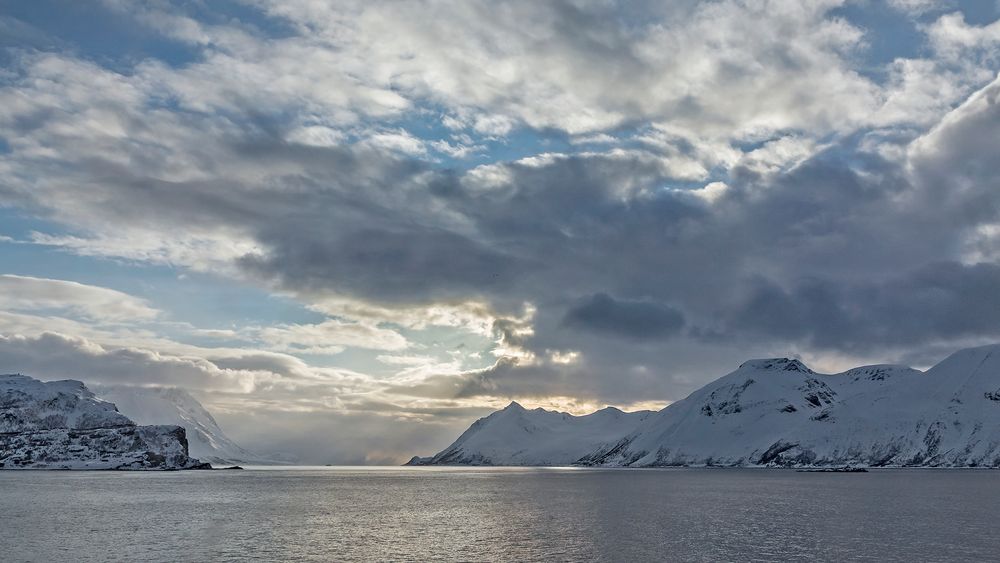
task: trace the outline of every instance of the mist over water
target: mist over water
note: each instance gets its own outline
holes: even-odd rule
[[[819,560],[928,561],[981,560],[995,557],[993,535],[1000,513],[1000,472],[984,470],[877,470],[862,474],[799,473],[787,470],[668,469],[646,470],[424,468],[285,468],[206,472],[0,472],[0,510],[6,525],[0,544],[3,561],[202,561],[289,560],[293,561],[448,560]]]

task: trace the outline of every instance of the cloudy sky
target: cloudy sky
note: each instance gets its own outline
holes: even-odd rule
[[[265,453],[284,452],[313,463],[392,463],[442,448],[474,419],[512,400],[579,413],[610,404],[628,409],[662,407],[753,357],[797,356],[821,371],[887,361],[927,366],[957,347],[1000,340],[1000,3],[990,0],[448,1],[174,0],[0,1],[0,371],[109,384],[182,386],[200,398],[236,440]]]

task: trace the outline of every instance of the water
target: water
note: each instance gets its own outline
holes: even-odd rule
[[[226,561],[269,560],[311,561],[452,560],[589,560],[634,561],[806,560],[939,561],[996,559],[993,537],[1000,515],[1000,471],[881,470],[863,474],[800,473],[783,470],[624,470],[417,468],[302,468],[298,469],[162,473],[104,472],[0,472],[0,561]]]

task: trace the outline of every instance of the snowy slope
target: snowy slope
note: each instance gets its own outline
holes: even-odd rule
[[[639,467],[689,465],[754,466],[865,466],[1000,467],[1000,344],[959,351],[926,372],[893,365],[865,366],[837,374],[817,374],[796,359],[749,360],[733,372],[709,384],[668,407],[639,421],[635,428],[614,437],[610,426],[600,432],[602,444],[573,461],[582,465]],[[498,433],[490,446],[496,453],[527,448],[533,455],[523,458],[490,457],[493,462],[547,465],[549,441],[517,436],[505,450],[503,440],[506,435]],[[462,447],[463,455],[453,460],[445,456],[475,429],[475,425],[454,445],[427,462],[475,463],[472,447]],[[567,456],[572,450],[562,449],[558,454]]]
[[[190,455],[212,463],[226,464],[267,463],[262,457],[242,448],[227,436],[210,413],[196,399],[183,389],[173,388],[149,388],[129,386],[94,386],[94,390],[99,397],[115,404],[122,413],[140,424],[172,424],[186,428]]]
[[[139,426],[118,411],[114,404],[99,399],[79,381],[68,380],[45,383],[22,375],[0,375],[0,469],[180,469],[205,467],[198,459],[190,457],[184,429],[177,426]]]
[[[647,411],[628,413],[610,407],[585,416],[578,416],[541,409],[528,410],[513,401],[509,406],[477,421],[450,446],[435,456],[428,458],[415,458],[409,462],[413,465],[458,464],[479,465],[569,465],[608,441],[614,441],[633,430],[640,421],[654,413]]]
[[[117,411],[114,404],[100,400],[79,381],[70,380],[43,382],[21,375],[0,375],[0,432],[14,432],[60,428],[83,429],[134,424],[129,419]]]
[[[603,448],[582,459],[581,463],[609,466],[712,465],[775,465],[808,466],[858,465],[875,466],[1000,466],[1000,345],[959,351],[925,373],[900,366],[870,366],[832,375],[816,374],[795,360],[769,360],[748,362],[733,372],[658,413],[612,447]]]

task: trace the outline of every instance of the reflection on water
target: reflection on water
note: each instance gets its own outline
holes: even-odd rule
[[[860,474],[799,473],[783,470],[733,470],[711,469],[639,470],[423,468],[338,468],[258,469],[236,471],[151,473],[85,472],[0,472],[0,509],[4,527],[0,542],[0,561],[97,561],[120,560],[171,561],[241,560],[344,561],[397,560],[729,560],[979,560],[996,558],[991,539],[1000,516],[1000,471],[883,470]]]

